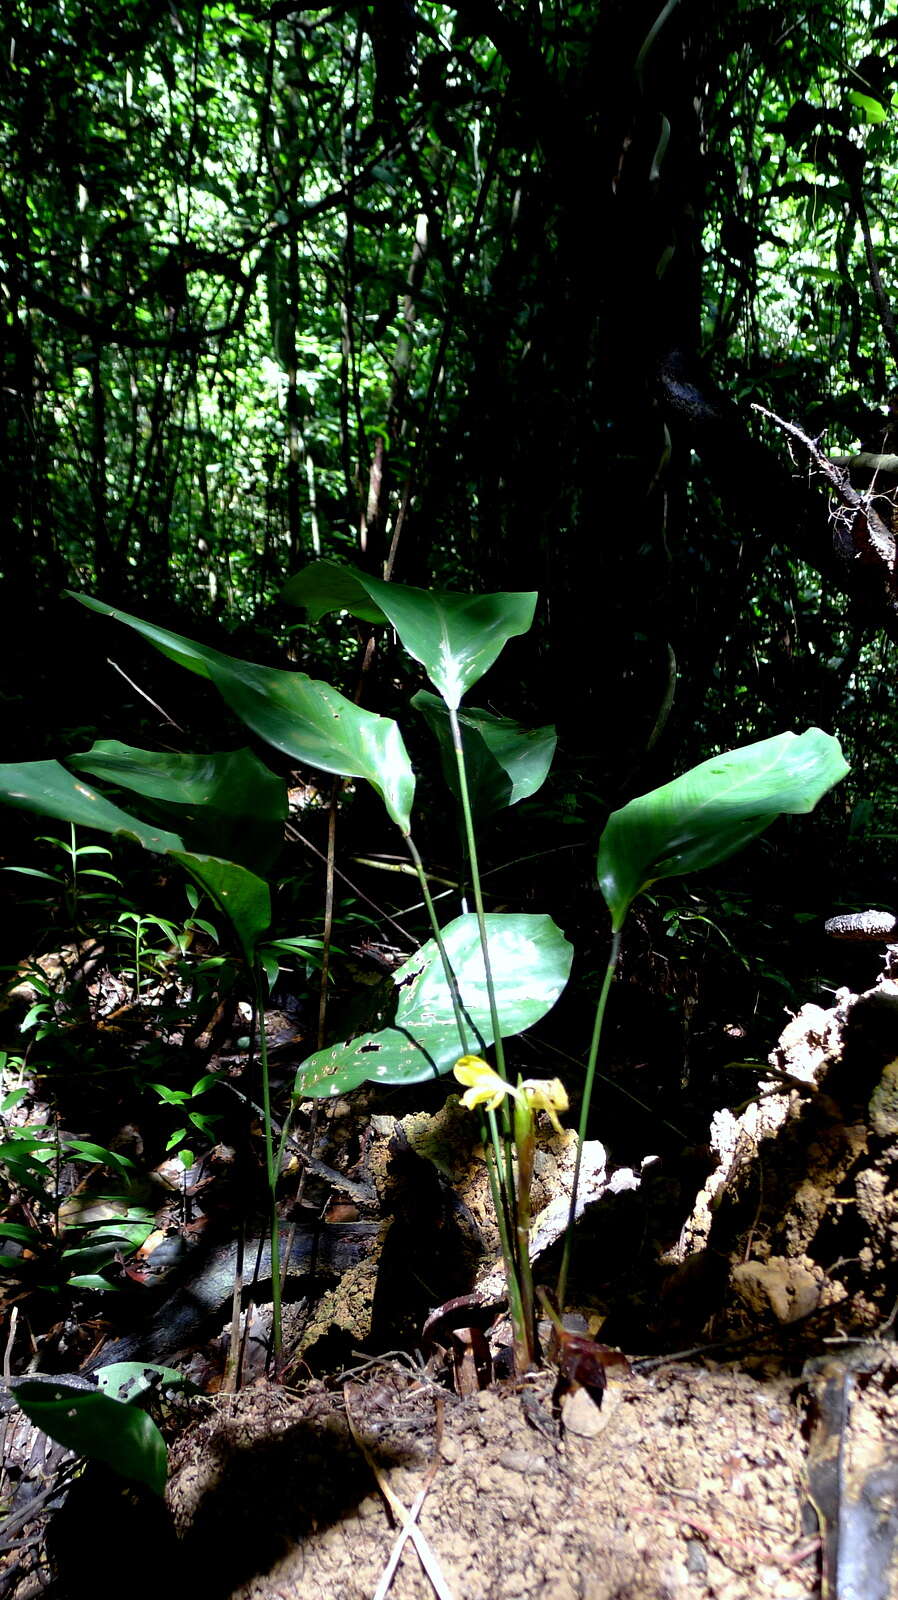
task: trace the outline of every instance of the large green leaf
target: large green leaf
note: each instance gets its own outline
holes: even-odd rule
[[[268,929],[271,919],[271,904],[269,887],[265,881],[236,863],[212,857],[172,851],[173,858],[181,864],[194,880],[213,900],[231,924],[237,936],[247,963],[251,965],[259,939]]]
[[[101,1393],[78,1390],[65,1385],[25,1379],[11,1385],[15,1400],[32,1422],[58,1443],[89,1459],[102,1462],[123,1476],[144,1484],[160,1496],[164,1491],[167,1472],[167,1452],[163,1438],[155,1424],[144,1412]]]
[[[99,779],[136,792],[167,807],[176,807],[183,815],[181,829],[190,847],[264,871],[272,866],[280,850],[287,811],[286,784],[247,748],[204,755],[147,751],[111,740],[96,742],[87,753],[70,758],[72,766]]]
[[[483,676],[511,637],[525,633],[531,627],[537,597],[535,591],[476,595],[414,588],[384,581],[324,561],[314,563],[289,580],[282,597],[291,603],[304,606],[315,619],[328,610],[345,609],[373,620],[370,601],[393,626],[408,653],[422,664],[447,705],[456,710],[467,690]]]
[[[234,712],[261,738],[294,758],[338,775],[365,778],[380,794],[391,817],[406,834],[409,829],[415,777],[396,722],[362,709],[329,685],[301,674],[241,661],[83,595],[74,595],[83,605],[128,625],[181,665],[211,680]]]
[[[226,664],[230,658],[197,642],[127,613],[85,594],[66,590],[64,594],[100,614],[108,616],[133,628],[173,661],[200,676],[212,680],[214,663]]]
[[[184,848],[179,835],[151,827],[119,808],[54,760],[0,765],[0,799],[8,804],[76,824],[135,839],[152,852],[163,853]]]
[[[180,835],[151,828],[115,806],[53,760],[0,767],[0,798],[11,804],[82,825],[132,837],[148,849],[167,854],[180,863],[212,898],[232,925],[249,962],[259,938],[268,928],[272,917],[268,884],[252,872],[233,861],[186,852]]]
[[[459,714],[469,798],[475,815],[485,816],[515,804],[537,792],[548,774],[557,741],[554,726],[528,730],[512,719],[499,717],[481,709],[465,708]],[[444,776],[452,792],[458,797],[458,772],[448,711],[441,699],[422,689],[410,702],[425,718],[438,740]]]
[[[398,994],[394,1019],[388,1027],[318,1052],[301,1064],[294,1089],[298,1099],[349,1092],[368,1079],[378,1082],[412,1084],[447,1072],[462,1053],[450,994],[435,941],[429,941],[392,975]],[[552,1008],[568,981],[573,949],[555,923],[547,915],[494,913],[486,917],[491,965],[503,1037],[514,1035],[535,1024]],[[494,1040],[476,915],[460,916],[443,930],[443,937],[459,989],[466,1018],[469,1049],[486,1048]]]
[[[635,799],[611,815],[601,837],[598,855],[598,881],[612,915],[614,930],[619,930],[636,895],[658,879],[709,867],[727,858],[769,826],[780,813],[810,813],[823,795],[849,771],[836,738],[813,727],[801,735],[788,732],[711,758],[664,786]]]
[[[283,601],[306,610],[312,623],[318,622],[322,616],[336,610],[345,610],[362,620],[381,625],[388,620],[386,614],[371,596],[366,587],[366,576],[350,567],[324,560],[313,563],[287,581],[282,592]]]

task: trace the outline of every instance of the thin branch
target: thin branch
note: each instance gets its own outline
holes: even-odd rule
[[[123,677],[130,687],[158,712],[162,719],[180,732],[184,732],[183,728],[126,673],[112,658],[107,658],[107,664]]]
[[[347,1421],[353,1440],[369,1467],[384,1498],[403,1529],[414,1544],[425,1572],[430,1581],[439,1600],[453,1600],[453,1596],[434,1551],[391,1486],[388,1478],[374,1458],[359,1433],[350,1409],[349,1398],[351,1386],[347,1384],[344,1388],[344,1398]]]
[[[417,948],[415,941],[394,917],[335,865],[334,874],[358,897],[377,912],[379,917],[390,925],[413,950]],[[301,834],[293,825],[288,823],[285,829],[286,836],[301,844],[323,862],[327,863],[327,856],[315,845]]]
[[[841,164],[843,173],[847,181],[863,239],[869,279],[885,339],[894,360],[898,364],[898,329],[891,303],[883,285],[874,248],[867,207],[862,184],[862,157],[861,166],[856,168],[851,160],[844,160]]]
[[[408,1521],[402,1528],[395,1542],[388,1561],[372,1600],[384,1600],[388,1591],[399,1562],[404,1545],[411,1536],[412,1527],[416,1522],[428,1493],[435,1479],[440,1463],[440,1446],[442,1441],[444,1397],[439,1391],[436,1396],[436,1418],[433,1457],[422,1487],[411,1506]]]

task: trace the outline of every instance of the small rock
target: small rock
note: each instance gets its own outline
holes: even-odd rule
[[[707,1561],[703,1547],[699,1541],[690,1538],[687,1543],[686,1569],[692,1575],[705,1576],[707,1572]]]
[[[734,1289],[746,1305],[756,1313],[772,1312],[779,1324],[787,1324],[800,1320],[816,1309],[820,1301],[822,1272],[819,1279],[800,1262],[771,1256],[767,1262],[752,1261],[739,1263],[732,1268],[731,1279]]]
[[[458,1442],[454,1439],[450,1437],[444,1437],[440,1445],[440,1454],[443,1461],[449,1464],[455,1463],[458,1459],[461,1452]]]
[[[562,1399],[562,1420],[566,1430],[580,1437],[587,1438],[595,1438],[603,1429],[603,1420],[600,1410],[585,1389],[578,1389]]]
[[[880,1081],[873,1093],[869,1105],[870,1122],[874,1133],[880,1138],[893,1138],[898,1130],[898,1059],[891,1061],[884,1067]]]
[[[506,1449],[499,1455],[499,1465],[511,1471],[526,1475],[539,1472],[544,1464],[542,1458],[534,1453],[515,1449]]]

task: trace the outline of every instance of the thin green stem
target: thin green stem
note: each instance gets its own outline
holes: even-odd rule
[[[451,965],[433,903],[422,859],[410,834],[406,834],[405,839],[418,877],[436,945],[438,949],[451,999],[463,1056],[469,1053],[468,1036],[457,978]]]
[[[505,1170],[503,1175],[502,1147],[494,1111],[489,1111],[486,1116],[491,1142],[493,1160],[487,1159],[487,1167],[493,1204],[496,1215],[506,1273],[510,1309],[516,1349],[521,1351],[523,1339],[525,1347],[532,1350],[532,1335],[527,1334],[533,1319],[528,1323],[525,1315],[515,1253],[515,1212],[513,1178],[508,1140],[505,1138]],[[449,990],[463,1055],[469,1054],[468,1038],[461,998],[456,975],[451,965],[436,914],[421,857],[409,833],[406,843],[416,870]]]
[[[517,1364],[530,1366],[533,1356],[533,1318],[532,1281],[529,1258],[529,1229],[525,1220],[522,1234],[512,1152],[513,1118],[506,1098],[502,1108],[502,1139],[494,1133],[494,1153],[497,1164],[496,1183],[501,1189],[503,1205],[501,1210],[494,1196],[500,1228]],[[497,1072],[507,1082],[503,1041],[490,956],[473,818],[467,779],[461,730],[457,710],[447,705],[452,734],[471,883],[479,931]],[[500,1142],[504,1149],[504,1170],[499,1150]],[[495,1114],[490,1112],[491,1122],[495,1125]]]
[[[275,1170],[278,1175],[281,1171],[287,1142],[290,1136],[290,1126],[296,1107],[290,1105],[280,1131],[277,1148],[275,1155]],[[277,1125],[272,1123],[273,1131],[277,1131]]]
[[[336,777],[331,788],[328,817],[325,893],[317,1034],[317,1049],[322,1049],[325,1043],[330,957],[333,932],[335,848],[338,802],[341,783]]]
[[[503,1042],[490,958],[473,819],[465,765],[461,729],[456,709],[447,706],[449,715],[458,775],[460,796],[471,881],[480,938],[497,1071],[502,1078],[507,1081]],[[512,1117],[506,1100],[503,1104],[503,1134],[505,1149],[505,1172],[504,1181],[512,1213],[515,1206],[515,1185],[511,1151],[512,1133]]]
[[[390,861],[381,859],[360,857],[351,858],[357,863],[380,871],[398,873],[405,875],[419,875],[419,869],[402,861]],[[457,882],[437,875],[431,872],[427,874],[428,881],[437,883],[445,886],[452,890],[458,890],[460,886]]]
[[[256,1013],[258,1020],[258,1033],[267,1180],[269,1191],[270,1214],[272,1290],[272,1330],[275,1367],[279,1370],[282,1354],[281,1281],[279,1255],[280,1240],[277,1207],[277,1166],[274,1149],[267,1044],[265,1024],[263,976],[260,963],[255,961],[253,971]]]
[[[615,973],[621,945],[621,929],[613,933],[608,965],[597,1005],[594,1025],[587,1065],[578,1131],[577,1151],[571,1190],[570,1206],[561,1266],[558,1281],[556,1299],[559,1311],[563,1313],[572,1248],[583,1147],[586,1135],[600,1040],[608,996]]]
[[[505,1271],[515,1350],[525,1347],[527,1339],[525,1318],[519,1278],[516,1263],[512,1225],[508,1212],[507,1193],[503,1182],[499,1135],[494,1111],[486,1111],[486,1118],[489,1125],[492,1149],[487,1152],[487,1168],[493,1204],[496,1216]]]
[[[485,1114],[491,1142],[492,1152],[495,1163],[495,1181],[497,1186],[492,1195],[498,1225],[503,1238],[503,1255],[506,1261],[515,1261],[514,1250],[513,1217],[509,1206],[503,1174],[503,1164],[502,1147],[494,1110],[488,1110]],[[506,1253],[506,1242],[512,1249],[511,1257]],[[494,1172],[487,1162],[490,1174]]]
[[[561,1338],[565,1333],[565,1329],[561,1319],[545,1287],[541,1285],[537,1287],[536,1293],[545,1314],[548,1319],[552,1324],[556,1334]]]
[[[77,836],[75,823],[70,823],[70,856],[72,873],[71,904],[71,918],[73,927],[76,933],[80,933],[79,900]]]
[[[448,709],[459,782],[459,793],[463,816],[472,887],[479,930],[496,1060],[497,1071],[503,1079],[507,1079],[502,1037],[489,954],[487,933],[476,846],[476,841],[466,773],[460,724],[456,710],[451,705]]]
[[[533,1366],[534,1357],[535,1306],[532,1270],[530,1260],[531,1195],[535,1150],[535,1131],[533,1110],[522,1093],[513,1105],[514,1132],[517,1161],[516,1220],[517,1265],[521,1294],[521,1346],[518,1356],[518,1368],[523,1372]]]

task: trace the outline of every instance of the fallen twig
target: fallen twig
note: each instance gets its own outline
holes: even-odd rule
[[[413,1502],[409,1512],[409,1519],[398,1535],[372,1600],[385,1600],[388,1591],[399,1562],[403,1548],[411,1534],[412,1527],[416,1524],[425,1499],[434,1481],[439,1465],[442,1434],[444,1396],[439,1392],[436,1397],[435,1437],[433,1458],[421,1489]]]
[[[430,1581],[439,1600],[455,1600],[434,1552],[414,1519],[420,1510],[419,1499],[422,1505],[428,1483],[423,1493],[416,1497],[416,1509],[413,1514],[403,1505],[390,1484],[387,1477],[373,1457],[357,1430],[351,1411],[349,1400],[351,1386],[347,1384],[344,1388],[344,1398],[347,1420],[353,1440],[369,1467],[385,1500],[399,1522],[404,1536],[413,1542],[425,1572]]]

